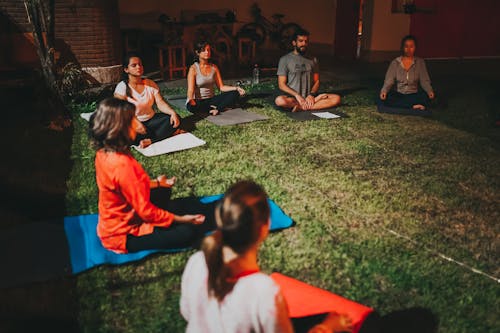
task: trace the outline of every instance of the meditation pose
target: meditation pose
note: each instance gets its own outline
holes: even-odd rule
[[[206,216],[202,214],[184,215],[180,216],[161,208],[168,208],[170,192],[170,187],[175,183],[175,177],[169,178],[163,175],[155,179],[150,179],[142,167],[134,158],[130,152],[130,144],[136,139],[137,129],[142,126],[135,116],[136,109],[134,105],[126,101],[114,98],[109,98],[100,102],[90,121],[90,135],[93,146],[97,149],[95,159],[96,179],[99,192],[98,203],[99,218],[97,228],[97,233],[104,247],[118,253],[136,252],[141,250],[178,248],[190,246],[197,238],[201,240],[200,228],[209,226],[203,224]]]
[[[196,55],[197,59],[189,69],[187,77],[188,82],[186,107],[191,112],[199,112],[208,113],[211,115],[216,115],[233,106],[237,103],[240,97],[245,94],[245,90],[239,87],[225,85],[222,80],[220,72],[217,66],[210,62],[211,54],[211,48],[208,42],[203,41],[197,43],[194,51]],[[215,96],[215,87],[216,87],[222,92]]]
[[[148,146],[153,142],[162,140],[171,136],[177,131],[180,124],[179,116],[163,98],[157,85],[154,81],[142,78],[144,71],[141,59],[136,53],[129,53],[125,58],[123,63],[125,79],[116,86],[114,93],[115,98],[126,100],[135,105],[135,114],[137,118],[143,125],[138,127],[138,136],[132,143],[144,148]],[[162,113],[156,113],[153,108],[154,103]]]
[[[275,104],[279,107],[291,110],[292,112],[317,110],[334,107],[340,103],[340,96],[335,94],[318,93],[320,85],[318,64],[316,58],[312,59],[305,56],[309,41],[309,32],[300,28],[295,33],[292,41],[293,51],[280,58],[277,72],[279,89],[287,95],[276,96]]]
[[[257,260],[257,254],[260,246],[269,233],[270,211],[266,194],[260,186],[250,181],[241,181],[230,187],[216,209],[216,231],[202,242],[202,250],[191,256],[182,275],[180,308],[181,313],[188,323],[186,332],[294,332],[288,314],[287,306],[278,286],[271,277],[260,271]],[[350,331],[350,320],[343,316],[331,314],[320,324],[314,327],[312,332],[325,332]]]
[[[386,73],[384,84],[380,92],[380,98],[385,106],[400,108],[423,110],[428,106],[429,100],[435,97],[426,67],[425,61],[421,58],[415,56],[416,45],[416,41],[415,37],[408,35],[403,38],[401,44],[401,49],[402,55],[392,61]],[[396,81],[396,91],[390,90]],[[419,83],[423,90],[419,89]]]

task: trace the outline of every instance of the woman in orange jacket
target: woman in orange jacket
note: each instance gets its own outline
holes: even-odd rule
[[[169,179],[164,174],[155,179],[151,179],[130,152],[130,145],[136,139],[137,129],[142,126],[135,116],[135,106],[129,102],[114,98],[109,98],[100,102],[90,122],[90,135],[92,144],[97,151],[95,158],[96,178],[99,191],[99,200],[98,204],[99,218],[97,233],[104,247],[118,253],[136,252],[141,250],[178,248],[189,246],[207,230],[211,228],[211,222],[205,222],[205,214],[195,214],[177,215],[168,211],[170,188],[175,181],[175,177]],[[199,213],[206,212],[210,221],[214,206],[203,206],[192,208]]]

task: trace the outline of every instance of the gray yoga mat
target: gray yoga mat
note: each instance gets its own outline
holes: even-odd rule
[[[205,119],[212,123],[219,126],[225,126],[251,122],[270,119],[267,116],[246,111],[240,108],[236,108],[234,109],[230,109],[219,114],[215,116],[209,116]]]
[[[176,107],[182,110],[186,110],[186,97],[184,96],[185,97],[173,96],[177,98],[167,98],[167,103],[168,103],[172,106]]]
[[[285,115],[294,120],[299,121],[303,121],[318,120],[325,119],[314,115],[313,113],[318,113],[327,112],[335,115],[340,116],[340,118],[347,118],[350,117],[346,114],[342,112],[337,108],[330,108],[328,109],[319,110],[311,111],[303,111],[295,112],[285,111],[281,109],[278,110],[282,112],[285,114]],[[335,119],[339,119],[339,118],[335,118]]]
[[[250,112],[244,110],[240,108],[233,108],[225,111],[216,116],[208,116],[204,119],[216,125],[221,126],[226,126],[239,124],[269,119],[269,117],[263,115]],[[166,98],[169,104],[183,110],[186,110],[186,98],[183,96],[171,96]]]

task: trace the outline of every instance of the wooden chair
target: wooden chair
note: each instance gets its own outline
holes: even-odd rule
[[[250,38],[246,37],[241,37],[239,38],[238,39],[238,61],[241,63],[249,63],[253,60],[255,59],[256,51],[256,42]]]
[[[182,77],[186,77],[187,68],[186,63],[186,48],[182,45],[158,45],[159,55],[159,60],[160,74],[163,80],[165,80],[167,71],[168,73],[168,77],[170,80],[174,78],[174,73],[182,72]]]

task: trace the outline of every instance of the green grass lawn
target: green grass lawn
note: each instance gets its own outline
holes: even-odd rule
[[[167,174],[179,177],[172,196],[207,195],[221,193],[236,180],[251,178],[264,186],[268,193],[297,223],[295,227],[270,235],[261,250],[260,263],[265,272],[278,271],[375,308],[383,315],[399,309],[422,307],[430,309],[439,319],[440,332],[500,332],[498,316],[500,290],[499,283],[437,256],[438,252],[497,277],[500,276],[498,229],[500,198],[500,158],[498,130],[489,126],[487,113],[473,113],[459,98],[453,99],[432,119],[377,114],[370,100],[377,93],[373,86],[346,96],[340,109],[350,116],[344,119],[296,122],[276,111],[263,99],[250,99],[250,111],[267,115],[271,120],[230,127],[218,127],[204,120],[197,123],[193,133],[207,142],[205,146],[169,155],[147,158],[133,151],[134,155],[150,175]],[[116,267],[99,267],[77,276],[77,289],[80,327],[85,332],[182,332],[185,324],[179,313],[180,275],[191,252],[172,255],[154,255],[140,262]],[[92,111],[93,105],[74,106],[75,126],[71,156],[73,164],[68,184],[67,209],[69,215],[97,212],[97,197],[93,161],[94,153],[88,146],[87,123],[78,117],[77,113]],[[479,87],[470,94],[480,94]],[[395,232],[411,239],[397,237]]]

